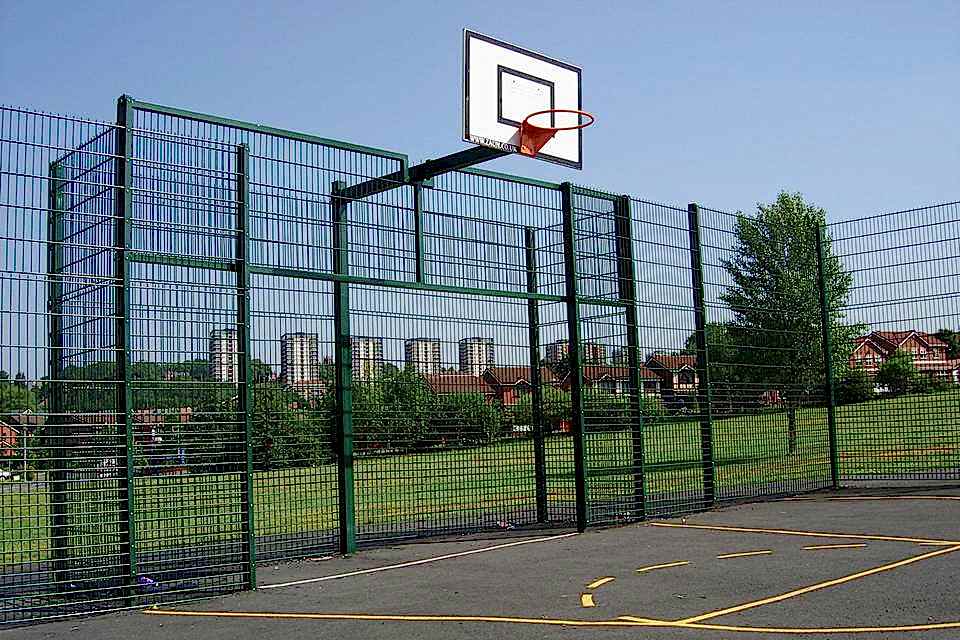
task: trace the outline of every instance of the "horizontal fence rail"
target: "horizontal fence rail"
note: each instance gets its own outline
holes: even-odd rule
[[[650,202],[634,197],[469,168],[419,179],[403,154],[122,98],[113,123],[0,107],[1,314],[0,373],[0,622],[17,623],[210,596],[255,587],[257,563],[322,555],[433,535],[606,525],[689,513],[732,501],[805,492],[846,483],[960,480],[960,294],[957,290],[958,203],[827,224],[820,213],[789,199],[748,214]]]

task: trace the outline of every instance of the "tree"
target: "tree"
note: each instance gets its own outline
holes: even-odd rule
[[[489,404],[482,394],[474,392],[438,395],[436,405],[436,410],[432,424],[434,435],[444,446],[466,446],[482,444],[492,441],[502,434],[502,413],[499,407]]]
[[[837,385],[836,402],[841,405],[858,403],[870,400],[874,395],[874,383],[867,372],[861,368],[854,368],[848,370],[844,376]]]
[[[933,334],[948,345],[947,357],[950,359],[955,359],[960,358],[960,331],[955,331],[947,329],[942,329]]]
[[[737,365],[738,349],[729,323],[709,322],[704,326],[709,359],[709,372],[712,389],[713,407],[715,412],[731,414],[736,412],[738,404],[743,404],[736,402]],[[697,335],[694,331],[688,336],[681,354],[697,355]]]
[[[899,395],[918,390],[922,385],[920,376],[911,354],[899,350],[880,364],[876,377],[876,384],[886,388],[892,395]]]
[[[773,204],[758,204],[755,216],[738,214],[734,232],[736,240],[732,257],[721,262],[732,282],[719,297],[733,313],[728,329],[733,344],[737,345],[736,359],[738,378],[758,391],[777,390],[785,405],[788,415],[788,451],[795,451],[797,444],[797,409],[824,380],[815,229],[825,223],[825,210],[805,201],[800,193],[781,192]],[[845,371],[855,335],[860,333],[861,327],[844,325],[844,308],[853,279],[833,253],[830,240],[827,236],[824,248],[824,276],[827,292],[828,317],[833,335],[833,365],[836,372]]]

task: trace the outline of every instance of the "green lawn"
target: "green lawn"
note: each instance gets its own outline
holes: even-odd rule
[[[409,531],[491,524],[496,520],[528,519],[535,506],[534,442],[525,438],[475,448],[356,459],[355,474],[358,531],[373,538]],[[838,408],[841,469],[843,476],[880,475],[960,468],[960,391],[881,400]],[[788,455],[786,414],[774,413],[715,420],[714,431],[717,488],[729,494],[778,483],[785,488],[809,478],[829,479],[826,410],[808,408],[798,413],[799,450]],[[181,546],[185,542],[238,538],[241,519],[238,474],[208,474],[137,478],[135,497],[139,549],[145,551]],[[334,530],[337,525],[336,467],[328,465],[256,473],[254,486],[258,537]],[[701,484],[699,423],[687,419],[649,424],[644,439],[647,490],[650,495],[695,495]],[[46,560],[50,531],[49,484],[19,485],[7,482],[0,492],[0,565]],[[71,505],[76,526],[72,543],[92,555],[109,554],[117,541],[116,490],[113,480],[97,480],[71,483],[78,492]],[[587,488],[592,501],[617,500],[632,491],[632,450],[629,432],[589,432],[586,439]],[[572,439],[556,434],[546,440],[548,504],[554,517],[561,508],[568,514],[574,500]]]

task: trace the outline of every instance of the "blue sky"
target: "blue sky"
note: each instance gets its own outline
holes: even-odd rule
[[[960,2],[729,3],[479,2],[147,2],[50,3],[4,0],[0,4],[0,102],[110,120],[119,94],[401,151],[420,161],[466,147],[460,140],[461,29],[466,26],[578,64],[584,68],[584,106],[599,117],[584,139],[585,170],[579,172],[519,157],[490,162],[489,168],[549,179],[564,179],[673,204],[694,201],[726,210],[749,209],[784,188],[801,191],[839,219],[960,198],[960,135],[956,121],[960,99]]]

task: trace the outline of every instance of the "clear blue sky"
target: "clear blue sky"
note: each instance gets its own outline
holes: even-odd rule
[[[722,209],[748,209],[783,188],[802,191],[838,219],[960,198],[960,35],[960,2],[917,2],[768,3],[530,2],[234,2],[50,2],[0,0],[0,102],[112,120],[114,99],[124,91],[139,98],[406,152],[416,161],[465,148],[460,139],[461,28],[468,27],[565,59],[584,67],[584,106],[598,115],[598,122],[584,137],[585,170],[578,172],[523,158],[500,159],[487,167],[546,179],[563,179],[676,204],[695,200]]]

